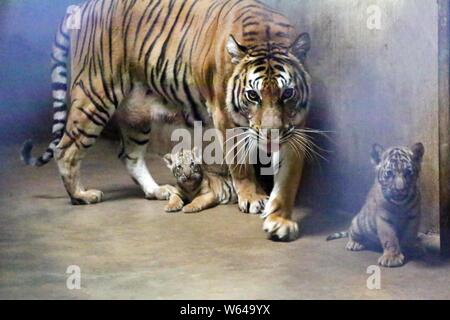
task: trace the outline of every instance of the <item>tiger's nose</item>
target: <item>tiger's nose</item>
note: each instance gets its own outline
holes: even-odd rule
[[[401,177],[397,177],[394,182],[394,186],[397,191],[401,191],[405,189],[405,182],[403,178]]]
[[[186,168],[183,170],[184,176],[187,178],[185,179],[189,179],[191,175],[191,173],[190,169]]]
[[[264,114],[262,118],[261,124],[261,128],[264,129],[275,129],[279,130],[283,128],[283,122],[282,122],[280,113],[274,108],[269,108]]]

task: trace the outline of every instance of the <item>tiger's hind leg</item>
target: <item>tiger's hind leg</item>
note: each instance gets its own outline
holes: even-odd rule
[[[66,189],[74,205],[80,205],[93,204],[101,202],[103,198],[103,193],[98,190],[89,190],[85,189],[80,180],[80,173],[81,163],[86,153],[86,150],[93,146],[100,134],[112,115],[113,111],[104,109],[99,105],[94,104],[88,99],[79,99],[73,101],[66,126],[65,132],[58,146],[55,154],[58,168]]]
[[[362,251],[366,249],[366,247],[362,244],[351,239],[350,239],[347,244],[346,247],[347,250],[350,251],[354,251],[354,252],[358,251]]]
[[[125,126],[121,125],[122,149],[119,155],[119,157],[123,162],[132,178],[142,189],[147,199],[168,200],[170,195],[168,188],[159,186],[151,175],[148,169],[145,161],[145,157],[149,141],[150,131],[150,123],[147,128],[136,129],[129,126]]]
[[[151,175],[148,169],[145,161],[145,157],[150,137],[151,128],[151,124],[157,122],[170,122],[176,115],[177,110],[170,107],[159,98],[151,94],[146,86],[140,83],[135,83],[134,88],[118,107],[116,115],[116,119],[121,131],[122,145],[122,149],[119,157],[123,162],[132,178],[141,188],[144,192],[147,199],[152,199],[165,200],[169,199],[170,193],[169,186],[160,187],[155,181]]]
[[[358,222],[359,220],[359,216],[357,216],[352,222],[349,232],[349,239],[346,248],[349,251],[357,252],[366,250],[366,244],[367,240],[366,240],[363,232],[361,232]]]

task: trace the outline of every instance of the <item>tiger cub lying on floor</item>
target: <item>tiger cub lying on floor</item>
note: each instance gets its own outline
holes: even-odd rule
[[[423,253],[418,240],[418,231],[420,216],[420,193],[417,183],[424,153],[424,147],[421,143],[417,143],[412,148],[396,147],[385,150],[380,145],[374,145],[371,156],[376,168],[376,180],[367,198],[365,205],[354,219],[348,232],[337,233],[328,237],[327,241],[348,237],[347,250],[354,251],[360,251],[370,247],[382,247],[383,253],[378,262],[382,267],[398,267],[403,265],[405,261],[404,253],[412,255]]]
[[[176,187],[169,187],[170,196],[169,201],[165,208],[165,212],[175,212],[183,210],[186,213],[194,213],[222,204],[226,204],[237,203],[237,195],[234,189],[231,176],[208,171],[206,167],[202,166],[201,155],[199,157],[197,147],[192,150],[182,150],[178,153],[165,155],[164,160],[176,179],[177,183]]]

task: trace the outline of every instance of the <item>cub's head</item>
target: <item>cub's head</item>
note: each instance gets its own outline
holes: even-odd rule
[[[163,157],[165,161],[167,166],[172,172],[177,181],[177,184],[186,190],[191,190],[197,188],[201,183],[203,179],[203,174],[201,157],[196,147],[192,150],[181,150],[180,152],[173,154],[168,154]]]
[[[282,132],[303,124],[308,113],[310,96],[310,77],[303,64],[311,45],[310,35],[304,32],[289,46],[282,45],[270,41],[259,46],[246,47],[238,43],[233,36],[228,37],[227,50],[231,58],[231,62],[235,65],[233,75],[228,81],[227,96],[227,108],[235,125],[239,127],[248,127],[257,132],[261,129],[273,129],[280,130],[280,136]]]
[[[376,166],[377,174],[377,180],[381,187],[383,195],[387,201],[397,204],[401,204],[407,202],[416,191],[416,183],[420,172],[422,159],[425,151],[422,143],[417,143],[410,148],[404,147],[394,147],[386,150],[378,144],[374,144],[371,156],[373,161]]]

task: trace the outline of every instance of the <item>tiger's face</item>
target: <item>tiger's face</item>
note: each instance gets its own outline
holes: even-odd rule
[[[192,150],[181,150],[180,152],[173,154],[168,154],[164,156],[164,159],[168,168],[171,170],[175,178],[176,178],[177,184],[187,191],[194,190],[199,187],[203,179],[203,171],[201,163],[201,159],[196,148]]]
[[[371,156],[373,161],[376,165],[377,175],[377,180],[380,185],[384,198],[388,201],[397,204],[401,204],[405,203],[415,195],[418,177],[420,172],[422,159],[424,154],[424,147],[422,143],[418,143],[410,148],[402,147],[396,147],[385,150],[379,145],[374,145]]]
[[[310,46],[310,38],[308,34],[303,34],[288,48],[270,42],[262,46],[247,48],[241,45],[231,36],[228,41],[227,48],[235,67],[233,74],[228,83],[227,96],[227,108],[236,127],[247,127],[259,134],[260,129],[279,130],[281,134],[304,123],[309,109],[310,91],[310,77],[304,67],[303,63]]]

